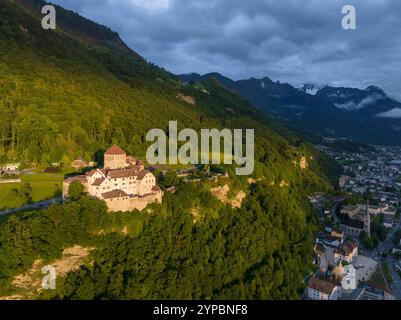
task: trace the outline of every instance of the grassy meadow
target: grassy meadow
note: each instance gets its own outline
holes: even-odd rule
[[[33,202],[36,202],[52,198],[55,196],[56,192],[62,188],[63,176],[62,174],[32,174],[28,175],[22,175],[21,177],[22,183],[14,183],[0,184],[0,210],[10,209],[19,207],[23,205],[23,200],[18,197],[16,197],[12,190],[15,189],[20,189],[23,183],[29,183],[32,188],[32,198]]]

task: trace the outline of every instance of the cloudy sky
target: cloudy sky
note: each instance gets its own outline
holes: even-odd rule
[[[390,95],[401,100],[401,35],[401,1],[396,0],[209,0],[50,0],[64,7],[75,11],[118,32],[128,45],[147,59],[175,73],[197,72],[203,74],[209,72],[219,72],[234,79],[268,76],[273,79],[297,85],[305,83],[327,84],[341,86],[365,87],[371,84],[381,87]],[[342,7],[347,4],[355,5],[357,15],[357,30],[342,30]]]

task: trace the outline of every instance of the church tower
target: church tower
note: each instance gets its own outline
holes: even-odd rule
[[[369,203],[367,200],[366,210],[364,218],[364,230],[370,238],[371,232],[370,227],[371,223],[371,219],[369,209]]]

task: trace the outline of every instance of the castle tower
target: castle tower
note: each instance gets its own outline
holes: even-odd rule
[[[111,170],[118,169],[122,169],[126,167],[127,166],[126,162],[127,158],[126,152],[118,146],[117,145],[113,145],[110,149],[105,152],[104,157],[104,168],[113,169]]]

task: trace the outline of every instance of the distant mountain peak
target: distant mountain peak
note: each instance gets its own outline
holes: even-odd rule
[[[380,105],[380,102],[389,99],[383,90],[375,86],[370,86],[365,89],[352,88],[342,87],[336,87],[326,86],[317,92],[317,96],[328,101],[332,102],[334,106],[345,111],[358,111],[370,107]]]
[[[325,86],[313,84],[307,83],[308,84],[304,84],[302,87],[298,88],[298,90],[304,93],[312,95],[316,95],[318,91],[324,87]]]
[[[263,87],[263,89],[267,87],[268,83],[269,84],[274,82],[268,77],[266,76],[261,79],[260,80],[260,85],[262,89]]]
[[[372,85],[369,86],[364,90],[368,91],[378,93],[384,96],[386,96],[386,93],[380,88],[376,86]]]

